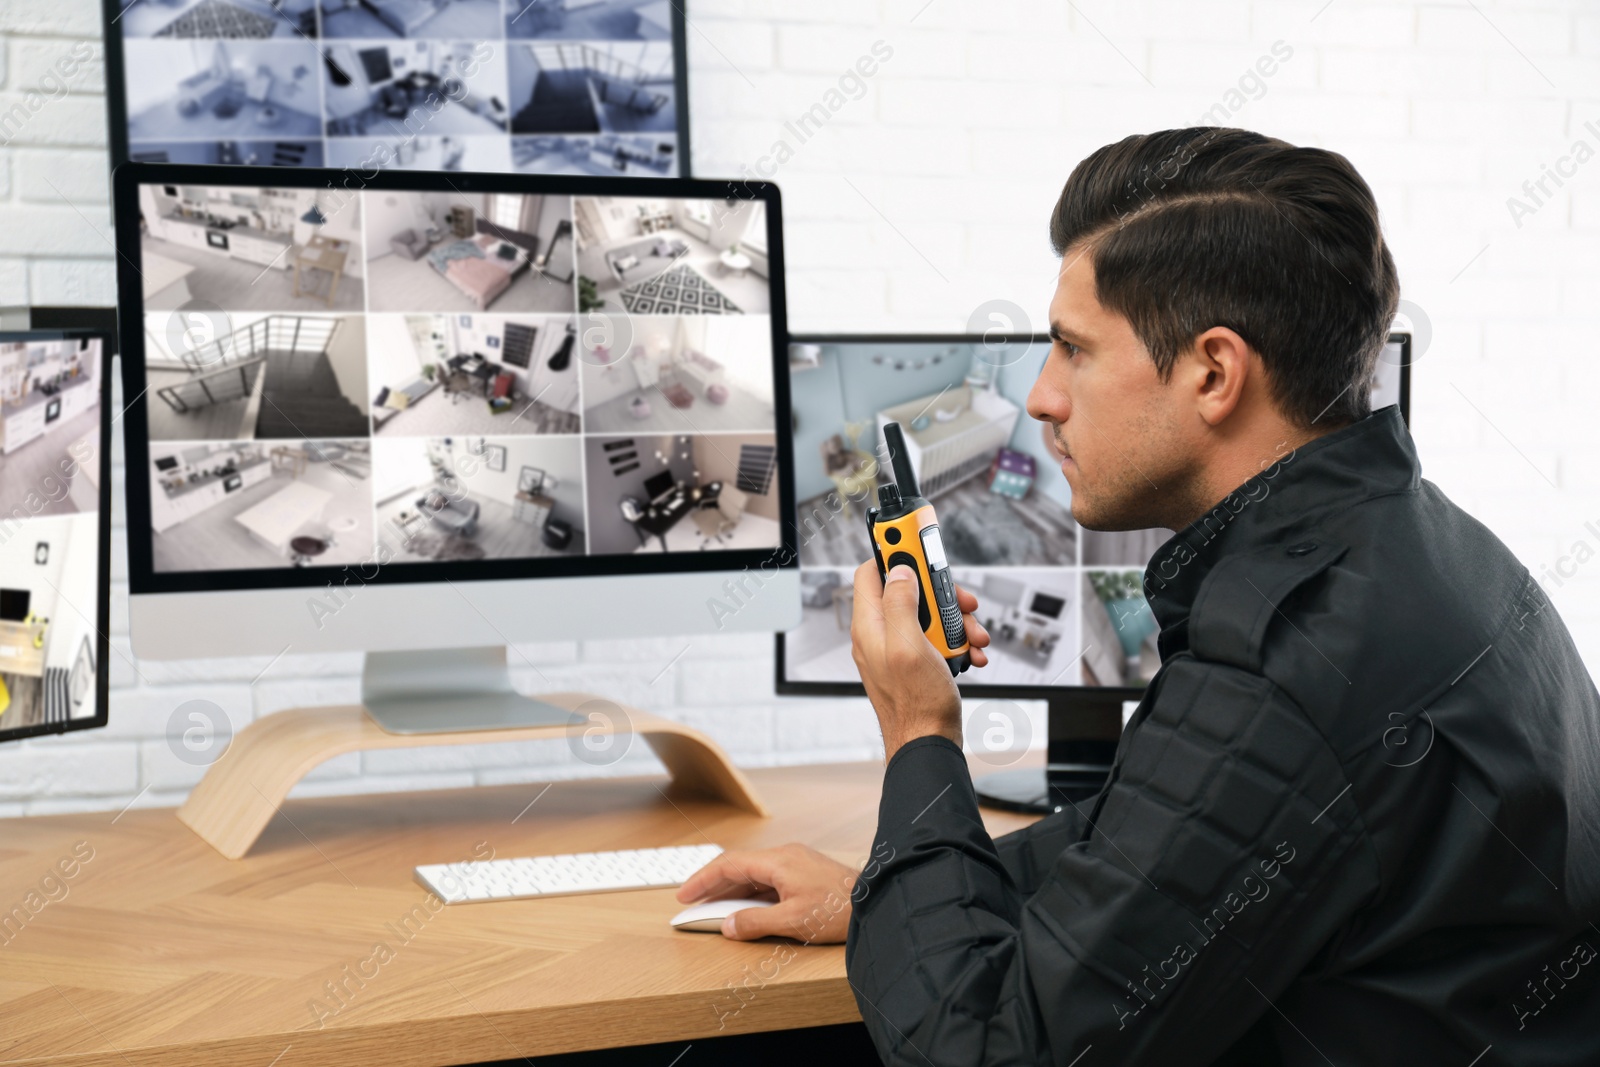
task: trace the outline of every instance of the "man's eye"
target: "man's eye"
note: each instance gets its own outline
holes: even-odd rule
[[[1069,342],[1061,342],[1062,346],[1066,353],[1069,359],[1076,356],[1081,351],[1080,347]]]

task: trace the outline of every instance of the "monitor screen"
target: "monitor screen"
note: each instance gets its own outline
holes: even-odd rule
[[[23,589],[0,589],[0,620],[22,623],[28,618],[31,595],[31,591]]]
[[[780,389],[773,275],[781,263],[775,201],[708,199],[722,184],[632,181],[622,188],[676,191],[677,195],[590,196],[596,185],[614,193],[622,182],[478,176],[480,182],[532,191],[458,191],[463,179],[384,174],[385,186],[332,194],[322,172],[297,172],[309,185],[245,184],[285,173],[215,168],[170,192],[162,180],[129,181],[143,225],[122,231],[140,273],[128,343],[130,494],[143,501],[130,515],[134,580],[147,565],[156,591],[275,586],[286,571],[362,571],[362,581],[532,577],[651,569],[740,567],[784,544],[778,430],[788,401]]]
[[[658,499],[672,490],[676,483],[672,472],[668,470],[659,473],[645,480],[645,491],[650,500]]]
[[[0,461],[0,740],[104,724],[109,580],[109,455],[101,447],[101,416],[110,398],[105,337],[52,332],[0,333],[0,420],[4,433],[4,457]]]
[[[803,614],[801,626],[778,637],[778,690],[794,694],[859,692],[850,644],[853,570],[872,555],[863,513],[876,503],[877,486],[891,480],[880,430],[889,421],[900,422],[923,495],[933,504],[955,580],[979,598],[978,617],[992,635],[988,666],[960,676],[962,690],[1009,689],[1016,696],[1069,686],[1141,690],[1159,667],[1156,621],[1142,593],[1144,567],[1171,531],[1100,532],[1083,529],[1072,518],[1070,491],[1040,424],[1026,414],[1026,397],[1050,349],[1045,337],[912,336],[794,337],[789,364]],[[1373,406],[1403,403],[1408,382],[1409,336],[1396,334],[1378,362]]]
[[[1066,603],[1064,599],[1043,593],[1036,593],[1032,599],[1029,610],[1032,614],[1052,619],[1058,619]]]
[[[103,0],[113,162],[156,162],[654,177],[687,176],[685,18],[681,4],[618,0],[333,0]]]
[[[389,49],[382,46],[360,50],[359,55],[365,76],[370,84],[379,85],[393,78]]]

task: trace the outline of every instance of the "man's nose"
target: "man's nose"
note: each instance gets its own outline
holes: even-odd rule
[[[1026,410],[1031,417],[1042,422],[1053,423],[1065,422],[1070,410],[1070,402],[1065,392],[1059,385],[1047,382],[1042,373],[1030,390],[1026,402]]]

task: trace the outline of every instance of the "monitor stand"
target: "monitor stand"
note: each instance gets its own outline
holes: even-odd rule
[[[1094,798],[1105,784],[1123,727],[1122,705],[1127,698],[1121,691],[1101,692],[1078,690],[1048,699],[1047,724],[1047,763],[1045,768],[1026,768],[995,772],[978,778],[974,784],[980,803],[1003,810],[1035,814],[1052,814],[1071,804]]]
[[[550,703],[518,693],[511,684],[505,646],[478,648],[366,653],[361,696],[368,715],[387,733],[406,735],[546,726],[569,726],[587,721],[584,717]]]
[[[428,746],[564,739],[575,750],[601,735],[626,735],[615,757],[625,754],[633,737],[644,740],[672,779],[662,794],[710,798],[759,817],[769,814],[748,780],[716,742],[693,728],[584,692],[567,692],[525,697],[511,689],[504,647],[463,650],[369,654],[362,687],[366,705],[294,708],[261,717],[238,733],[178,810],[176,817],[228,859],[243,858],[275,815],[293,787],[315,766],[347,752]]]

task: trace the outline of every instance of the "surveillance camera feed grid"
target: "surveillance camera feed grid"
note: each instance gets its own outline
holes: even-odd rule
[[[132,161],[306,167],[322,166],[612,176],[680,176],[678,69],[671,5],[660,0],[336,0],[120,0],[121,9],[107,29],[120,37],[128,155]]]
[[[781,545],[765,206],[700,200],[146,184],[139,188],[153,570],[169,572],[757,550]]]
[[[105,355],[99,338],[40,339],[21,334],[0,334],[0,543],[0,739],[18,730],[66,725],[97,717],[98,633],[106,622],[99,618],[97,578],[100,557],[101,385]]]

